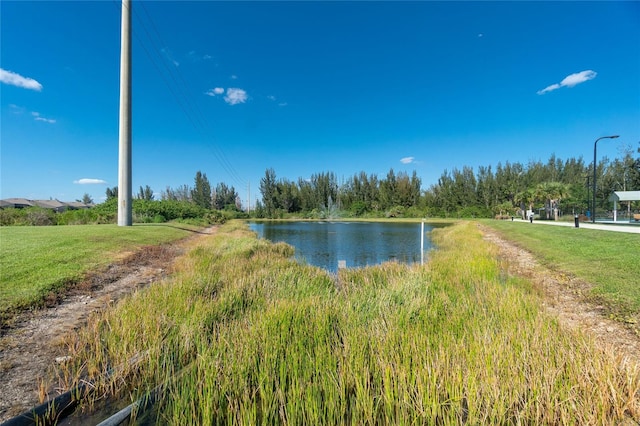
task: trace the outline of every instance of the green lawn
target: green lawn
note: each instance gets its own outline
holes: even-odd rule
[[[529,226],[523,223],[506,221],[483,221],[483,223],[498,231],[506,238],[535,254],[547,266],[570,273],[594,285],[593,293],[607,301],[618,310],[629,311],[634,314],[640,314],[640,235],[591,229],[553,226]]]
[[[190,235],[193,229],[181,224],[176,226],[170,225],[138,225],[131,227],[118,227],[114,225],[97,225],[34,227],[0,227],[0,321],[13,310],[39,304],[50,291],[57,291],[69,283],[79,279],[86,273],[109,264],[124,252],[130,252],[146,245],[155,245],[178,239]]]

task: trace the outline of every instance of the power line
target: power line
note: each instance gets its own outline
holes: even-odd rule
[[[241,178],[220,147],[213,141],[212,132],[204,115],[187,93],[187,85],[181,73],[174,67],[170,67],[164,57],[160,57],[159,61],[163,65],[159,66],[156,58],[163,49],[161,46],[166,45],[163,40],[143,2],[135,2],[140,4],[155,35],[157,40],[155,40],[146,25],[143,17],[137,12],[137,8],[132,8],[133,15],[146,35],[148,42],[151,46],[151,50],[155,52],[155,56],[151,53],[142,37],[135,31],[131,31],[167,87],[191,125],[206,141],[210,140],[214,143],[208,146],[220,165],[240,187],[246,185],[245,181]],[[161,67],[165,68],[166,72],[161,71]],[[117,1],[113,0],[115,5]]]
[[[212,133],[203,114],[196,104],[191,102],[190,98],[187,94],[187,85],[182,75],[176,67],[170,67],[166,60],[162,60],[163,65],[171,76],[174,83],[182,95],[185,102],[188,107],[194,114],[190,115],[186,108],[182,107],[184,113],[189,116],[190,121],[201,133],[206,140]],[[214,143],[209,147],[213,148],[213,153],[227,173],[242,186],[246,183],[237,173],[233,165],[229,162],[221,148]],[[140,3],[145,14],[161,46],[166,45],[163,40],[162,37],[144,4]],[[162,50],[154,41],[152,36],[140,16],[134,11],[134,14],[141,24],[149,39],[154,46],[157,53]],[[177,96],[172,90],[172,92],[177,100]],[[197,125],[192,123],[197,121]]]

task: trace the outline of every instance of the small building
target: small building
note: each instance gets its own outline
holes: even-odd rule
[[[608,200],[614,202],[613,215],[613,219],[615,223],[617,221],[617,217],[618,203],[622,202],[626,202],[630,203],[634,201],[640,201],[640,191],[614,191],[610,196]]]
[[[2,208],[17,208],[17,209],[29,207],[33,207],[34,205],[32,201],[27,199],[21,198],[11,198],[7,199],[3,199],[1,204]]]
[[[65,203],[61,202],[57,200],[34,200],[33,203],[34,205],[42,208],[54,210],[56,212],[61,213],[71,208]]]
[[[53,210],[58,213],[69,210],[88,209],[94,206],[93,204],[86,204],[77,201],[71,202],[62,202],[58,200],[32,200],[21,198],[9,198],[0,200],[0,209],[9,208],[13,208],[20,209],[30,207],[38,207]]]

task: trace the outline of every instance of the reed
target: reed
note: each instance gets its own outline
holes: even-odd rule
[[[340,270],[336,277],[314,267],[295,264],[290,247],[258,240],[242,226],[231,223],[184,257],[173,278],[140,292],[95,318],[68,346],[74,351],[70,378],[86,377],[96,381],[99,395],[136,398],[163,384],[164,396],[158,406],[157,422],[161,424],[554,424],[611,424],[640,417],[640,368],[601,350],[582,334],[562,329],[554,318],[547,316],[529,282],[506,276],[496,258],[495,248],[483,241],[474,224],[462,223],[432,232],[438,246],[425,267],[388,263],[375,267]]]

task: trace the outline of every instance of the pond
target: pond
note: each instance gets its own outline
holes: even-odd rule
[[[393,260],[404,263],[419,263],[421,259],[421,223],[357,222],[323,222],[250,222],[249,227],[261,237],[274,242],[285,242],[295,247],[295,256],[298,261],[323,268],[331,272],[337,272],[339,261],[344,261],[346,267],[363,267]],[[425,233],[424,244],[425,262],[427,253],[432,247],[428,232],[433,229],[434,225],[425,223],[424,229]]]

